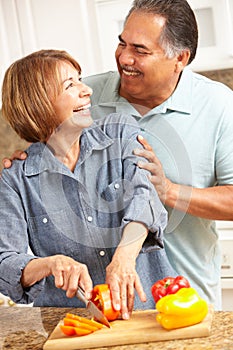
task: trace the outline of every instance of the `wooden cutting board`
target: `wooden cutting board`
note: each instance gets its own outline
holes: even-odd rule
[[[196,325],[179,329],[167,331],[158,324],[155,317],[157,310],[152,310],[136,311],[132,313],[130,320],[118,320],[111,322],[111,328],[104,327],[100,330],[88,335],[80,337],[75,336],[73,337],[67,337],[60,330],[59,325],[62,321],[58,324],[44,345],[43,350],[71,350],[91,348],[97,348],[107,346],[123,345],[158,341],[204,337],[210,335],[211,326],[213,314],[213,308],[209,306],[209,312],[205,319],[200,323]]]

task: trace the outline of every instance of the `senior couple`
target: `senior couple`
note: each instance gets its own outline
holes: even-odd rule
[[[184,275],[203,298],[217,309],[221,309],[220,276],[220,255],[217,231],[214,220],[232,220],[233,184],[233,157],[231,137],[233,130],[233,92],[228,88],[191,71],[188,66],[195,57],[198,39],[197,23],[193,12],[186,0],[135,0],[126,18],[116,51],[117,72],[109,72],[81,79],[81,67],[67,52],[55,50],[41,50],[13,63],[6,72],[2,92],[3,115],[19,135],[32,144],[25,152],[18,153],[15,160],[5,159],[0,185],[1,200],[0,209],[0,291],[20,304],[33,302],[35,306],[82,306],[75,296],[78,285],[83,287],[88,298],[94,285],[107,282],[110,286],[114,308],[120,310],[126,320],[134,308],[154,308],[154,302],[149,289],[155,281],[166,276]],[[33,253],[28,254],[28,245]]]

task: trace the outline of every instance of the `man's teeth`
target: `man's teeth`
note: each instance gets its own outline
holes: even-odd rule
[[[124,69],[123,68],[123,73],[128,76],[137,76],[141,74],[138,72],[132,71],[128,71]]]

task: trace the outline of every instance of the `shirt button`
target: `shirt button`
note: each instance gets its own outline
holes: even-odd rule
[[[99,253],[100,256],[104,256],[105,255],[105,251],[101,250]]]
[[[90,216],[87,217],[88,222],[92,222],[93,218]]]
[[[120,187],[120,186],[117,182],[114,186],[115,189],[119,189]]]
[[[43,218],[42,222],[43,220],[43,223],[47,223],[48,221],[48,219],[47,218]]]

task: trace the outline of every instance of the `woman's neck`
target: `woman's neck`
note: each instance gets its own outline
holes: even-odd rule
[[[48,147],[51,149],[54,155],[58,160],[64,164],[72,171],[74,171],[75,166],[79,158],[80,150],[80,138],[83,129],[76,127],[71,123],[71,124],[67,121],[58,127],[56,131],[52,134],[47,142]]]
[[[80,145],[79,138],[71,147],[67,153],[65,155],[61,161],[73,172],[77,163],[78,159],[79,159],[80,151]]]

